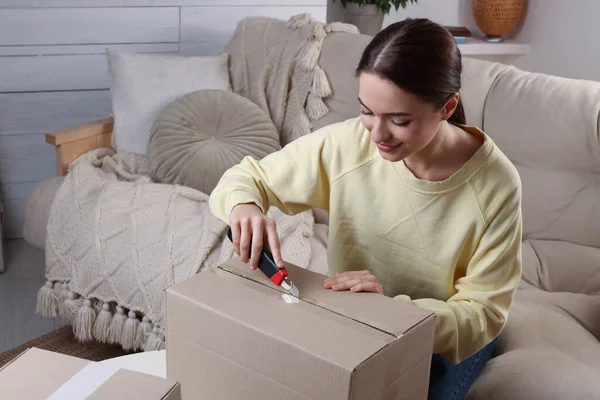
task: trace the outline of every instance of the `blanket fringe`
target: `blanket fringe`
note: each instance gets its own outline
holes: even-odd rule
[[[332,90],[329,82],[325,72],[321,67],[317,65],[314,70],[313,73],[311,92],[318,96],[323,98],[328,97],[332,94]]]
[[[128,315],[128,319],[126,320],[122,336],[121,344],[124,350],[129,351],[136,350],[136,343],[137,331],[139,327],[139,322],[135,312],[129,311]]]
[[[100,312],[95,322],[94,329],[94,338],[102,343],[108,343],[109,337],[109,330],[112,320],[112,313],[110,310],[110,306],[108,303],[104,303]]]
[[[138,327],[135,342],[135,349],[143,349],[144,346],[153,328],[148,317],[144,316],[141,322]]]
[[[120,344],[122,341],[122,337],[125,323],[127,318],[125,314],[124,308],[120,306],[117,306],[117,310],[115,315],[113,316],[109,330],[109,343],[114,344]]]
[[[298,114],[292,129],[292,133],[295,137],[299,137],[309,133],[312,129],[311,122],[322,118],[330,111],[323,99],[328,97],[333,93],[325,72],[318,64],[322,49],[323,43],[329,33],[334,32],[359,33],[358,29],[353,25],[341,23],[334,23],[326,25],[317,21],[313,21],[310,14],[299,14],[288,19],[288,27],[294,30],[298,30],[309,26],[309,30],[304,44],[301,48],[296,57],[296,61],[300,67],[308,71],[312,71],[312,76],[311,87],[307,95],[306,102],[304,108],[305,114]]]
[[[67,282],[52,282],[48,281],[38,290],[36,313],[46,317],[53,317],[57,315],[67,319],[72,323],[73,333],[78,341],[83,342],[95,340],[102,343],[115,344],[121,345],[125,351],[143,351],[161,350],[165,348],[165,339],[160,327],[154,326],[148,316],[139,317],[135,311],[126,309],[118,304],[111,308],[111,302],[103,302],[97,299],[83,298],[71,290]]]
[[[311,120],[317,120],[325,116],[329,111],[328,107],[324,102],[321,97],[318,96],[311,92],[308,96],[307,103],[307,114]]]
[[[59,312],[60,316],[72,324],[78,311],[83,305],[83,299],[76,297],[75,293],[71,292],[72,291],[67,291],[66,298],[62,303],[62,308],[59,304]]]
[[[48,280],[39,290],[37,295],[37,299],[36,314],[46,317],[57,317],[57,312],[58,300],[56,296],[53,284]]]
[[[93,336],[94,324],[96,320],[96,314],[89,299],[86,299],[83,304],[79,309],[76,314],[75,319],[73,325],[73,331],[75,336],[79,341],[84,342],[93,340]]]
[[[159,328],[155,327],[149,336],[144,346],[144,351],[155,351],[163,349],[165,344],[163,335],[160,332]]]

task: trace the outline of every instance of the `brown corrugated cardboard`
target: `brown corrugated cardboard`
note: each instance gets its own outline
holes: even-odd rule
[[[57,390],[65,382],[87,365],[91,361],[35,348],[31,348],[23,353],[0,370],[0,398],[4,400],[45,399]]]
[[[31,348],[0,369],[0,400],[37,400],[60,397],[72,399],[72,394],[77,391],[70,390],[65,393],[65,386],[90,368],[101,364],[61,354],[35,348]],[[85,380],[85,388],[92,395],[82,397],[96,400],[132,399],[147,400],[181,400],[180,386],[176,381],[122,369],[117,370],[113,367],[116,371],[108,369],[107,379],[100,382],[89,382]],[[95,369],[89,373],[88,378],[95,374]]]
[[[325,276],[288,264],[289,276],[300,291],[301,302],[289,305],[281,297],[283,289],[275,286],[259,271],[251,272],[248,266],[235,257],[217,269],[204,271],[182,283],[172,286],[167,293],[167,376],[181,382],[183,399],[205,398],[216,399],[401,399],[405,400],[426,399],[435,327],[434,314],[381,295],[369,293],[335,292],[323,288]]]

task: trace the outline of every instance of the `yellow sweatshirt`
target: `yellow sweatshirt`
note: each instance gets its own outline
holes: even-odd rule
[[[370,270],[378,279],[387,295],[434,312],[436,316],[436,335],[434,352],[455,363],[465,360],[494,339],[502,330],[521,275],[521,244],[522,230],[520,178],[515,168],[489,137],[476,128],[464,127],[469,133],[483,137],[483,144],[469,161],[447,180],[436,182],[417,179],[402,161],[394,163],[383,159],[370,139],[370,135],[357,118],[326,127],[299,139],[259,161],[249,157],[225,173],[210,197],[211,211],[226,223],[231,210],[236,204],[254,202],[265,212],[273,205],[289,215],[313,208],[329,210],[330,222],[328,252],[329,274],[352,270]]]

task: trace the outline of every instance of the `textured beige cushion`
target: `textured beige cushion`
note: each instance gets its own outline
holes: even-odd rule
[[[281,148],[278,133],[268,116],[253,102],[233,92],[218,90],[201,90],[186,95],[169,105],[159,116],[153,125],[148,154],[151,162],[151,167],[156,179],[162,182],[188,186],[210,194],[225,171],[240,162],[244,157],[249,155],[259,159]]]
[[[23,235],[25,240],[32,245],[41,249],[45,249],[46,239],[46,229],[48,222],[53,201],[59,188],[65,177],[53,177],[38,184],[28,198],[26,204],[24,225],[23,228]]]
[[[523,203],[524,235],[525,239],[555,240],[600,248],[600,220],[597,207],[600,196],[600,146],[598,125],[600,112],[600,83],[568,79],[524,72],[512,67],[507,67],[498,76],[487,97],[484,116],[484,129],[515,164],[520,173],[523,185]]]

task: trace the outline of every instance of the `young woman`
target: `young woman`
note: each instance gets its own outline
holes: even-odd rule
[[[465,395],[490,356],[497,336],[503,328],[521,274],[521,184],[515,168],[489,137],[476,128],[467,126],[459,95],[462,68],[460,52],[453,38],[444,28],[425,19],[409,19],[389,26],[374,37],[364,51],[356,71],[359,78],[360,117],[326,127],[293,142],[281,150],[258,161],[249,157],[225,173],[209,200],[213,213],[231,226],[236,253],[255,270],[263,243],[268,244],[278,264],[283,266],[275,222],[264,215],[271,205],[291,215],[316,207],[330,211],[330,225],[328,251],[329,277],[323,284],[331,290],[372,291],[433,311],[436,315],[436,335],[430,386],[430,399],[459,399]],[[252,247],[252,260],[247,258]]]

